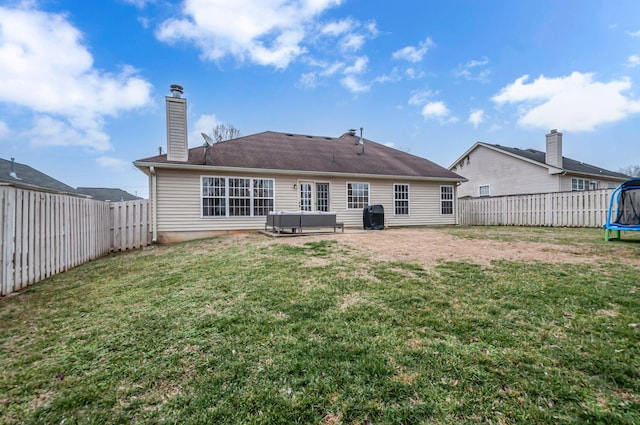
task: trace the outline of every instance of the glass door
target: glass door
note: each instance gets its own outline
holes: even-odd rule
[[[312,190],[313,186],[313,182],[299,182],[299,206],[301,211],[312,211],[313,205],[313,192]]]

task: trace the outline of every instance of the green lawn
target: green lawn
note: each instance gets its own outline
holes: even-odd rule
[[[600,423],[640,424],[640,239],[603,243],[601,231],[587,229],[443,228],[462,244],[472,239],[510,239],[578,245],[591,255],[602,252],[602,260],[587,264],[543,264],[496,261],[487,267],[457,260],[432,266],[403,262],[379,262],[334,239],[287,242],[272,241],[259,234],[234,241],[228,236],[108,256],[55,276],[15,296],[0,298],[0,423],[83,423],[321,424]],[[616,261],[618,254],[632,261]]]

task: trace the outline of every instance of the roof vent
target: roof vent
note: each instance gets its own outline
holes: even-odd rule
[[[13,156],[11,159],[11,172],[10,170],[9,176],[17,180],[21,180],[21,178],[18,178],[15,169],[15,159]]]

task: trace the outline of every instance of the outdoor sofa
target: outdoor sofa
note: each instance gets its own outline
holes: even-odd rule
[[[298,232],[302,233],[304,229],[311,228],[333,228],[334,233],[338,227],[344,232],[344,224],[336,221],[336,212],[304,211],[291,211],[279,210],[281,211],[271,212],[266,216],[265,231],[269,228],[274,232],[280,233],[283,231],[290,231],[294,233]]]

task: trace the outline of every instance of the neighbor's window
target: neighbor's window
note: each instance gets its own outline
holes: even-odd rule
[[[394,215],[409,215],[409,185],[405,184],[394,184]]]
[[[586,179],[573,178],[571,179],[572,185],[572,191],[580,191],[589,190],[590,186],[590,181]]]
[[[441,215],[453,215],[453,208],[454,200],[453,202],[454,192],[454,186],[440,186],[440,193]]]
[[[363,208],[367,206],[369,202],[369,183],[347,183],[347,209],[359,209]]]
[[[483,185],[479,186],[479,196],[481,197],[486,196],[490,196],[490,186],[488,185]]]
[[[260,179],[213,177],[202,177],[202,217],[255,216],[265,215],[274,209],[274,181],[270,179]]]

